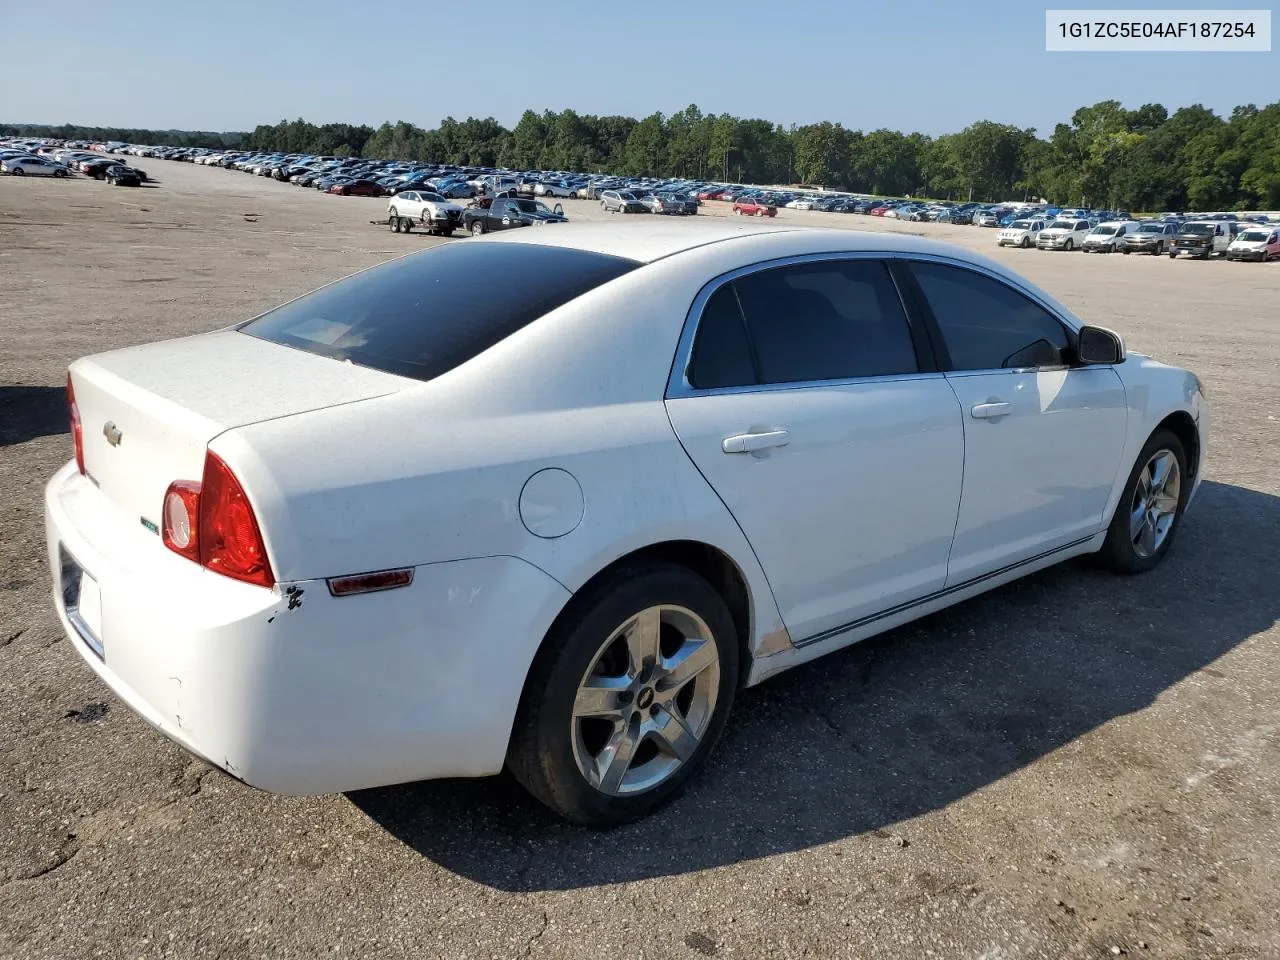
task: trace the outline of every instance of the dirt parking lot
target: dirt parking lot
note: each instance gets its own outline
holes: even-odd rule
[[[131,715],[96,679],[61,633],[51,609],[41,504],[42,483],[70,454],[63,391],[67,363],[86,353],[217,327],[388,257],[438,241],[370,226],[387,201],[331,197],[235,172],[153,160],[143,164],[161,185],[130,190],[92,181],[0,180],[0,957],[69,957],[852,958],[1280,957],[1280,713],[1280,335],[1280,266],[995,249],[995,231],[784,210],[780,220],[925,233],[980,248],[1021,270],[1088,319],[1121,330],[1131,347],[1198,371],[1214,410],[1206,485],[1167,564],[1143,578],[1119,579],[1073,562],[783,676],[742,696],[717,756],[686,797],[648,821],[608,833],[589,832],[556,821],[505,779],[434,783],[320,798],[284,799],[254,791],[190,758]],[[601,218],[597,205],[567,201],[571,219]]]

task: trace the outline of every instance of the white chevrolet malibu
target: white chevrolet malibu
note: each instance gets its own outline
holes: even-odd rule
[[[566,817],[601,825],[636,818],[674,795],[709,756],[741,687],[1078,554],[1095,553],[1118,572],[1144,572],[1165,557],[1202,476],[1207,412],[1196,376],[1125,350],[1117,334],[1084,324],[1049,295],[994,262],[948,245],[896,234],[668,222],[527,231],[424,251],[366,270],[226,330],[92,356],[71,364],[67,385],[76,455],[47,485],[48,545],[57,611],[72,644],[119,697],[168,737],[245,782],[277,793],[314,794],[438,777],[490,775],[506,765],[535,796]]]

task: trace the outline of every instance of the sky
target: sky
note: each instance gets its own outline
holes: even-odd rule
[[[1079,107],[1114,98],[1131,108],[1158,101],[1171,109],[1199,102],[1226,116],[1238,103],[1280,101],[1280,53],[1046,53],[1045,6],[1068,7],[1066,0],[1042,4],[1021,0],[885,0],[875,3],[823,0],[648,1],[631,5],[602,0],[485,1],[444,4],[434,0],[56,0],[47,4],[0,1],[0,122],[60,123],[161,129],[244,130],[285,119],[376,124],[403,119],[430,128],[444,117],[491,116],[511,127],[525,108],[643,116],[696,104],[705,112],[764,118],[787,125],[832,120],[854,129],[887,128],[938,135],[983,119],[1035,128],[1045,137]],[[1266,8],[1262,1],[1146,4],[1092,0],[1094,8]]]

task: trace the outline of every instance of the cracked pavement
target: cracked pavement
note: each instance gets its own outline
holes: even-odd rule
[[[67,362],[89,352],[214,328],[431,240],[371,227],[386,201],[328,197],[236,173],[152,160],[144,165],[162,185],[133,191],[97,183],[0,179],[0,854],[0,958],[602,957],[1041,958],[1134,956],[1263,958],[1280,955],[1277,704],[1280,687],[1280,379],[1276,319],[1280,266],[995,250],[992,231],[783,210],[795,222],[926,233],[972,246],[1015,266],[1089,319],[1120,329],[1131,347],[1198,371],[1214,413],[1206,483],[1167,563],[1149,576],[1117,579],[1082,562],[1064,565],[782,676],[742,695],[714,761],[683,798],[650,820],[606,833],[559,823],[504,778],[419,784],[324,798],[279,798],[252,790],[191,758],[140,722],[97,680],[59,630],[51,610],[41,504],[42,483],[70,454],[62,389]],[[594,205],[565,202],[571,219],[598,218]]]

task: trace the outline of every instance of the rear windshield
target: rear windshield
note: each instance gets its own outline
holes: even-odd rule
[[[439,376],[477,355],[556,308],[642,265],[637,261],[574,249],[508,242],[482,243],[461,242],[442,246],[377,266],[283,305],[238,328],[243,333],[286,346],[423,381]]]

